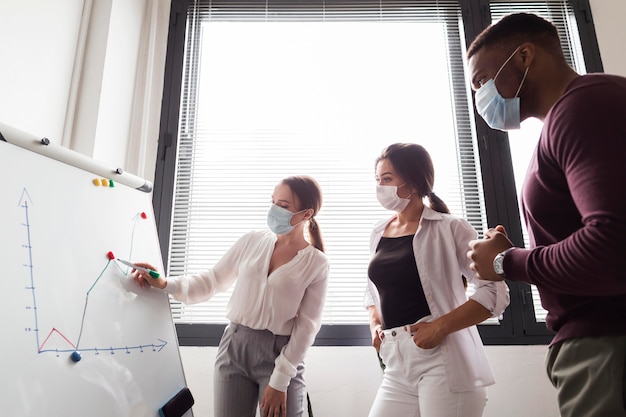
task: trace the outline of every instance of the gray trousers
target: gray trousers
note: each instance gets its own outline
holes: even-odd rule
[[[214,407],[215,417],[254,417],[275,366],[275,360],[289,340],[290,336],[277,336],[267,330],[255,330],[241,325],[230,323],[226,328],[220,342],[216,359],[214,377]],[[301,363],[297,367],[297,374],[290,382],[287,393],[287,417],[300,417],[304,415],[305,406],[306,388],[303,376],[305,364]]]
[[[557,395],[560,411],[562,417],[626,417],[626,336],[616,336],[612,337],[596,337],[576,338],[558,343],[550,347],[546,360],[547,371],[551,381],[557,389]]]

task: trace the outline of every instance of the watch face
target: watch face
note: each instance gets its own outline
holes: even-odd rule
[[[495,256],[493,264],[494,270],[498,275],[499,275],[504,277],[503,264],[504,254],[500,253]]]

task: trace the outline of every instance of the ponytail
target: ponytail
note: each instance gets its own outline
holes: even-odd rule
[[[304,175],[298,176],[291,176],[282,180],[282,184],[286,184],[297,197],[299,201],[299,207],[304,208],[311,209],[313,213],[309,220],[308,229],[308,234],[312,245],[319,250],[324,252],[324,245],[319,227],[316,221],[315,216],[321,208],[322,204],[322,194],[320,186],[314,178]]]
[[[430,207],[437,212],[450,214],[450,211],[446,204],[444,203],[442,199],[437,196],[434,192],[429,192],[427,196],[429,200],[430,204]]]
[[[308,229],[310,239],[313,246],[322,252],[325,251],[324,247],[324,243],[321,234],[321,232],[315,218],[311,217],[309,220]]]

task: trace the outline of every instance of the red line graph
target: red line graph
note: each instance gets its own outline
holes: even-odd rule
[[[58,334],[61,337],[73,348],[76,348],[76,346],[61,332],[57,329],[53,327],[42,343],[38,348],[39,352],[42,352],[44,347],[46,343],[54,333]]]

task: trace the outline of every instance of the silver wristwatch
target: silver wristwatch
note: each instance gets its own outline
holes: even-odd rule
[[[505,251],[498,253],[495,257],[493,261],[493,266],[494,270],[499,276],[503,278],[507,278],[504,272],[503,265],[504,258],[507,253],[513,249],[515,248],[513,247],[510,248],[505,250]]]

